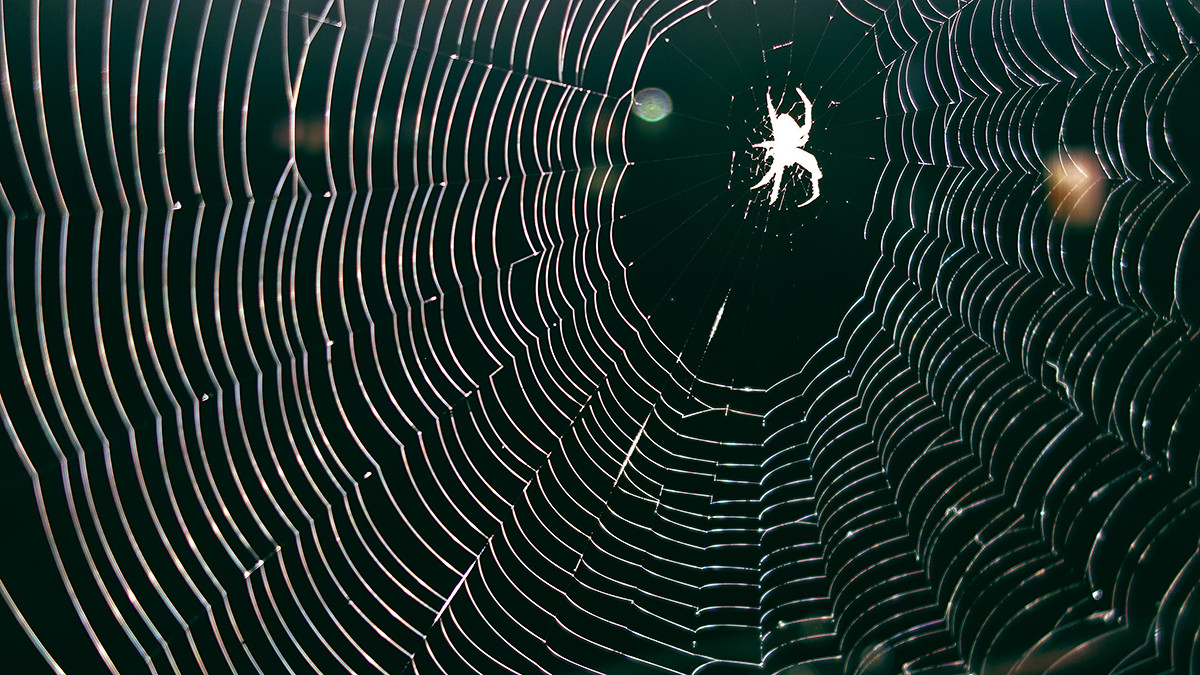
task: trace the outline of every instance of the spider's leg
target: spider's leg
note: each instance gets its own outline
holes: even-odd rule
[[[805,150],[797,148],[796,151],[795,163],[810,172],[813,178],[814,184],[824,176],[814,155]]]
[[[812,127],[812,103],[809,99],[799,87],[796,88],[803,101],[804,105],[804,121],[800,128],[800,136],[802,140],[800,144],[802,146],[806,143]]]
[[[763,177],[760,181],[751,187],[752,190],[762,187],[775,178],[779,173],[773,166]]]
[[[819,186],[819,182],[823,175],[815,157],[809,152],[802,150],[798,150],[798,154],[795,162],[811,174],[812,190],[812,194],[809,199],[799,206],[804,206],[812,202],[819,197],[820,193]]]
[[[817,199],[820,194],[819,189],[816,182],[813,182],[813,194],[804,202],[799,205],[799,207],[805,206],[811,203]]]
[[[771,162],[770,168],[760,181],[749,189],[756,189],[762,187],[772,180],[773,176],[782,171],[782,168],[776,160],[774,152],[774,142],[769,141],[765,141],[756,145],[755,147],[763,147],[767,148],[767,157]]]

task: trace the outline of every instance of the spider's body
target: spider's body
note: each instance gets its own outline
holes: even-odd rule
[[[799,124],[788,113],[778,114],[768,92],[766,97],[772,128],[772,140],[758,143],[754,146],[764,148],[771,163],[770,169],[759,182],[750,188],[755,189],[765,186],[769,182],[773,183],[769,200],[773,205],[778,197],[783,173],[788,166],[798,165],[810,173],[812,182],[812,196],[800,206],[808,205],[819,196],[819,180],[823,175],[814,156],[803,148],[807,144],[812,125],[812,103],[800,88],[796,88],[805,105],[803,124]]]

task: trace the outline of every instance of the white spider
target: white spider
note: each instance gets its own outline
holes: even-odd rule
[[[768,158],[771,162],[771,167],[763,178],[750,189],[757,189],[773,181],[769,200],[772,205],[777,199],[784,170],[790,165],[798,165],[811,174],[812,188],[812,196],[799,206],[804,206],[815,200],[819,195],[819,181],[823,175],[814,156],[802,148],[808,143],[812,122],[812,103],[798,86],[797,90],[804,103],[804,121],[801,126],[788,114],[778,114],[767,92],[766,97],[773,134],[772,140],[760,142],[753,146],[766,149]]]

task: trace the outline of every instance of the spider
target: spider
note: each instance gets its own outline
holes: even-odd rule
[[[798,86],[797,90],[804,103],[804,121],[801,126],[788,113],[778,114],[771,100],[769,91],[766,96],[773,134],[772,140],[760,142],[753,146],[766,149],[768,157],[771,161],[771,167],[763,178],[750,189],[757,189],[773,181],[769,201],[772,205],[777,199],[784,170],[790,165],[798,165],[811,174],[812,196],[799,206],[808,205],[819,196],[819,181],[823,175],[818,165],[816,157],[802,148],[808,143],[812,122],[812,103]]]

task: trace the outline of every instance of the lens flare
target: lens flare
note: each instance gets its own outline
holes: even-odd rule
[[[633,101],[632,111],[635,116],[647,122],[659,122],[672,113],[672,104],[670,96],[663,90],[656,88],[645,88],[635,94]]]

